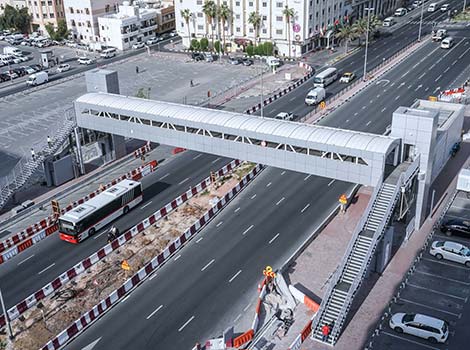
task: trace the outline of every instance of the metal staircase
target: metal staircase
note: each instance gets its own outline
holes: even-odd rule
[[[322,342],[322,334],[321,329],[324,324],[334,324],[327,343],[333,346],[338,339],[355,295],[364,279],[378,243],[386,229],[391,218],[402,187],[406,185],[418,172],[419,158],[412,163],[402,163],[395,170],[384,182],[376,187],[363,216],[357,226],[347,248],[340,265],[331,278],[318,312],[312,324],[312,338]]]
[[[27,182],[43,163],[46,157],[54,154],[62,149],[68,136],[72,132],[76,125],[75,119],[73,115],[73,110],[67,110],[65,122],[57,133],[53,136],[51,145],[45,145],[43,150],[36,153],[36,156],[34,160],[30,157],[23,157],[15,166],[10,173],[0,180],[0,209],[5,205],[11,196]]]

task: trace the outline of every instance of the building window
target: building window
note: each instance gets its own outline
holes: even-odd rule
[[[181,23],[181,27],[184,28],[185,25],[182,21]]]
[[[249,7],[253,7],[253,2],[249,2],[248,5]]]
[[[281,22],[283,21],[283,17],[281,16],[276,16],[276,21]]]
[[[203,14],[204,13],[201,12],[197,13],[197,17],[200,18],[204,17],[203,16]]]
[[[88,16],[90,13],[90,12],[89,8],[85,8],[85,12]]]
[[[240,27],[236,27],[236,32],[241,32],[241,28]]]
[[[197,0],[197,5],[202,5],[202,0]]]
[[[204,28],[204,26],[202,25],[198,25],[197,29],[199,30],[203,30]]]
[[[263,34],[267,34],[267,29],[265,28],[263,28],[262,31]]]
[[[52,18],[54,18],[54,13],[49,13],[49,17]]]
[[[69,11],[72,15],[74,12],[74,11],[73,7],[69,7]]]
[[[262,18],[263,21],[267,21],[267,16],[263,15]]]
[[[253,28],[249,28],[249,33],[253,33]]]
[[[282,8],[283,7],[283,3],[281,2],[277,2],[276,5],[277,8]]]
[[[262,5],[262,7],[267,7],[267,2],[263,2]]]
[[[75,20],[71,20],[71,26],[76,26]]]
[[[281,29],[276,29],[276,34],[278,35],[282,35],[283,34],[283,30]]]
[[[234,5],[239,7],[240,6],[240,2],[238,1],[237,1],[234,3],[236,4]]]

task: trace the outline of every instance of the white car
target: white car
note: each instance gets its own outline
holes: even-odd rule
[[[449,332],[447,323],[445,321],[429,316],[421,314],[405,313],[396,313],[391,318],[389,322],[389,327],[399,333],[404,333],[416,336],[430,341],[434,343],[443,343],[447,340]]]
[[[135,49],[133,50],[144,48],[145,44],[144,42],[138,42],[132,45],[132,49]]]
[[[355,78],[355,74],[351,72],[347,72],[343,74],[343,75],[340,79],[340,83],[350,83]]]
[[[77,61],[80,64],[89,65],[95,62],[94,61],[94,60],[90,58],[84,57],[79,57]]]
[[[14,59],[13,57],[13,62],[14,64],[18,64],[23,62],[21,58],[17,57],[15,57]]]
[[[447,12],[449,10],[450,4],[442,4],[440,10],[442,12]]]
[[[59,73],[65,72],[69,70],[70,70],[71,66],[68,64],[60,64],[57,68],[57,72],[61,72]]]
[[[147,45],[153,45],[159,42],[160,40],[159,38],[155,37],[151,38],[149,38],[146,42]]]
[[[470,249],[467,247],[459,243],[450,241],[434,241],[430,249],[430,254],[434,256],[439,260],[444,259],[456,262],[464,265],[470,268]]]
[[[26,71],[27,74],[32,74],[36,73],[36,69],[35,71],[32,67],[26,66],[21,67]]]
[[[282,120],[292,121],[294,118],[294,117],[293,113],[279,112],[275,117],[275,119]]]

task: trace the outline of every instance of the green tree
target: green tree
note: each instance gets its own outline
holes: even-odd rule
[[[249,23],[253,26],[254,30],[254,44],[256,48],[257,42],[258,32],[262,22],[262,18],[259,14],[258,12],[251,12],[249,15],[248,19],[248,23]]]
[[[19,31],[23,33],[27,33],[30,27],[31,17],[29,13],[27,8],[23,8],[19,10],[9,5],[7,5],[4,10],[4,14],[0,16],[0,29],[13,29]]]
[[[264,45],[263,54],[267,56],[269,56],[273,55],[274,47],[273,43],[271,42],[265,42]]]
[[[335,37],[341,41],[345,41],[345,52],[346,54],[348,50],[348,46],[349,42],[355,39],[356,34],[353,29],[350,25],[345,25],[340,28],[338,32],[336,32]]]
[[[188,42],[192,41],[191,40],[190,25],[190,21],[192,18],[192,14],[190,9],[184,9],[182,10],[181,11],[181,15],[185,22],[188,30]]]
[[[202,10],[206,17],[206,22],[210,25],[211,29],[211,38],[212,46],[213,48],[214,40],[214,19],[216,18],[217,14],[217,7],[216,3],[212,0],[207,0],[204,4],[202,8]]]
[[[214,48],[217,53],[221,53],[222,51],[222,43],[221,45],[220,40],[219,42],[218,40],[214,42]]]
[[[287,27],[287,35],[289,51],[289,57],[291,57],[291,19],[294,17],[295,13],[295,12],[293,8],[290,8],[286,5],[282,13],[283,13],[284,16],[286,21]]]
[[[218,17],[221,22],[222,27],[223,41],[223,50],[225,53],[226,47],[226,31],[225,26],[226,28],[226,23],[231,20],[232,16],[232,12],[230,8],[226,4],[222,4],[218,9]]]
[[[248,56],[253,56],[255,53],[255,47],[252,45],[247,45],[245,51]]]
[[[196,39],[192,39],[191,41],[190,50],[197,50],[195,51],[199,50],[200,46],[200,44],[198,40]]]
[[[57,28],[53,28],[55,27],[50,23],[45,25],[46,31],[48,32],[49,36],[52,40],[56,40],[58,41],[63,40],[67,38],[69,34],[69,30],[67,28],[66,22],[64,19],[60,19],[57,24]]]
[[[206,51],[208,49],[209,43],[208,39],[206,38],[201,38],[199,45],[199,49],[202,51]]]
[[[366,34],[367,28],[367,18],[362,18],[353,23],[352,30],[353,31],[355,36],[359,39],[359,46],[361,43],[361,36]]]

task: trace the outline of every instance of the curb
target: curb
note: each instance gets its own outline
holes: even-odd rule
[[[168,245],[162,253],[155,257],[122,285],[81,317],[42,347],[41,350],[54,350],[59,349],[73,339],[102,316],[128,294],[144,281],[161,266],[176,252],[183,248],[185,244],[193,238],[208,223],[252,180],[262,171],[263,166],[258,165],[248,174],[233,188],[197,221],[178,238]]]
[[[111,253],[129,241],[142,231],[186,202],[190,198],[204,190],[211,182],[210,176],[157,211],[146,219],[135,225],[114,241],[106,245],[62,274],[51,282],[16,305],[7,311],[10,320],[14,320],[37,303],[60,288],[65,284],[84,272]],[[216,172],[219,177],[230,171],[241,163],[239,160],[234,160]],[[3,314],[0,318],[0,328],[5,325],[5,318]]]

